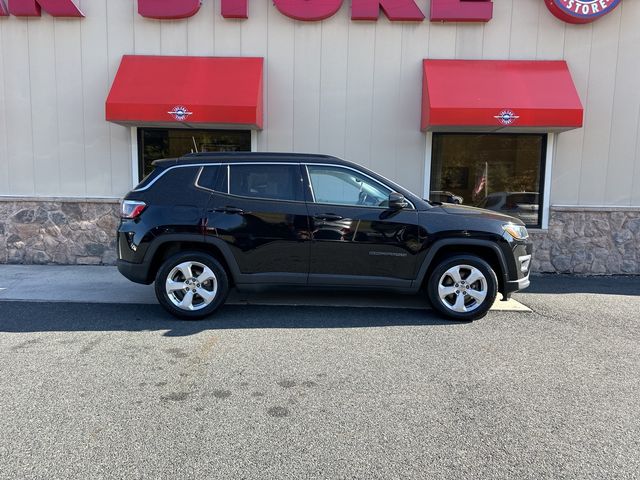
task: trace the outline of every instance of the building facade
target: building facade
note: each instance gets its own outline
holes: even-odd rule
[[[605,274],[640,274],[640,2],[633,0],[403,0],[261,1],[212,0],[176,2],[165,0],[0,0],[0,169],[0,263],[113,264],[120,198],[152,168],[152,160],[197,151],[229,151],[238,150],[327,153],[364,165],[426,197],[489,208],[518,216],[528,224],[536,245],[535,271]]]

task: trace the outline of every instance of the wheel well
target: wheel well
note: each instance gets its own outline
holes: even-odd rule
[[[438,250],[436,254],[431,261],[427,270],[422,286],[425,286],[433,271],[441,262],[447,258],[457,255],[475,255],[487,262],[495,272],[498,280],[498,292],[504,292],[504,273],[497,253],[492,248],[483,246],[471,245],[452,245],[445,246]]]
[[[162,263],[168,258],[177,253],[187,251],[196,251],[208,254],[217,259],[226,271],[230,286],[234,283],[233,277],[226,260],[222,253],[217,247],[203,243],[195,242],[180,241],[178,242],[169,242],[162,244],[154,254],[149,272],[149,278],[154,279]]]

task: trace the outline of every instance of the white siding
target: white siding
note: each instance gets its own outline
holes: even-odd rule
[[[425,152],[425,135],[420,131],[421,63],[423,58],[567,59],[585,107],[585,128],[558,135],[551,185],[551,203],[559,205],[640,205],[640,35],[640,1],[625,0],[617,11],[589,26],[568,25],[551,16],[541,0],[494,0],[494,19],[487,24],[391,23],[382,14],[379,22],[351,22],[348,0],[334,17],[319,23],[298,22],[282,16],[269,1],[251,1],[249,20],[225,20],[220,15],[220,0],[205,0],[199,14],[187,20],[161,21],[139,17],[135,0],[77,0],[86,19],[54,19],[46,15],[32,19],[4,18],[0,20],[0,195],[120,196],[131,187],[131,138],[129,129],[104,122],[104,101],[123,54],[264,56],[265,129],[258,134],[258,150],[323,152],[340,156],[373,168],[421,194]],[[428,0],[419,1],[428,15]]]

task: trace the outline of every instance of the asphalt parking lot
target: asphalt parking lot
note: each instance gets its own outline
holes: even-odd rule
[[[0,478],[199,478],[521,478],[640,478],[640,277],[584,278],[536,276],[531,289],[515,297],[534,312],[491,312],[485,319],[471,324],[446,322],[423,308],[355,308],[344,306],[227,306],[216,317],[204,322],[176,322],[155,305],[0,301]]]

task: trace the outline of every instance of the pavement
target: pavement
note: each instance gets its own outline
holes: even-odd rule
[[[232,478],[493,479],[632,479],[640,477],[640,277],[596,278],[537,276],[531,288],[515,297],[532,312],[494,311],[473,324],[444,321],[427,309],[336,306],[230,304],[205,322],[174,321],[157,304],[0,300],[0,479]],[[8,267],[0,267],[0,285],[9,291],[29,288],[29,278],[13,278],[18,283],[6,285]],[[49,289],[58,287],[55,275],[48,277]]]

